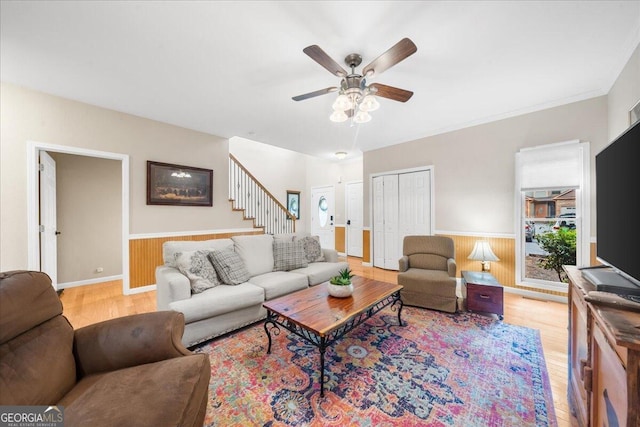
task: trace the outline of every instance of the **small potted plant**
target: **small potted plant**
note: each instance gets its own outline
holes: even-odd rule
[[[354,276],[348,267],[339,271],[338,275],[331,278],[328,285],[328,291],[331,296],[344,298],[345,297],[349,297],[353,292],[353,285],[350,279]]]

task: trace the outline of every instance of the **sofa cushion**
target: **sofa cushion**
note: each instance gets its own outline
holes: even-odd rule
[[[235,285],[246,282],[250,277],[249,273],[243,261],[237,253],[229,249],[222,250],[216,250],[209,252],[209,258],[218,276],[223,283],[227,285]]]
[[[447,262],[448,258],[439,255],[427,253],[416,253],[408,256],[409,260],[409,267],[413,268],[429,270],[440,270],[447,271],[448,269]]]
[[[318,262],[314,263],[309,263],[307,267],[290,271],[293,273],[304,275],[303,277],[307,277],[309,286],[313,286],[327,281],[332,277],[338,275],[339,271],[348,267],[348,262]]]
[[[188,324],[199,320],[206,319],[242,309],[254,305],[260,305],[266,297],[262,288],[249,283],[243,283],[235,286],[221,285],[207,290],[199,294],[194,294],[190,299],[176,301],[169,303],[169,309],[178,311],[183,313],[185,317],[185,323]]]
[[[265,234],[263,235],[249,235],[233,236],[232,239],[235,245],[234,251],[239,254],[245,265],[251,277],[261,274],[273,271],[274,262],[273,251],[273,235]]]
[[[307,277],[299,274],[295,274],[287,272],[278,271],[255,276],[250,279],[250,283],[264,289],[265,300],[269,300],[299,290],[308,288],[308,282]]]
[[[154,426],[165,425],[180,426],[195,425],[203,400],[207,399],[209,378],[207,372],[210,368],[205,355],[196,354],[109,372],[87,376],[80,381],[58,404],[64,407],[65,426]]]
[[[306,258],[308,262],[320,262],[324,261],[324,257],[320,243],[319,236],[308,236],[301,238],[297,237],[293,240],[302,242],[304,249]]]
[[[179,252],[175,254],[175,262],[181,273],[188,277],[190,282],[191,292],[195,294],[216,286],[220,284],[217,274],[211,261],[208,256],[210,251],[202,250],[195,251]]]
[[[455,298],[456,294],[456,279],[448,275],[447,271],[435,270],[427,270],[415,268],[410,268],[405,272],[398,274],[398,284],[402,285],[407,292],[416,291],[421,293],[430,295]]]
[[[273,271],[288,271],[294,269],[306,267],[308,263],[305,253],[303,243],[302,241],[291,241],[277,240],[273,242],[274,264]]]
[[[175,261],[175,253],[182,252],[200,250],[216,250],[229,249],[233,250],[234,245],[232,240],[227,238],[216,239],[197,241],[167,241],[163,243],[163,261],[165,265],[177,268]]]

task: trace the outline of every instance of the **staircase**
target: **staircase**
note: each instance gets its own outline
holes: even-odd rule
[[[287,208],[283,205],[233,156],[229,153],[229,199],[232,203],[233,210],[242,211],[245,219],[253,220],[254,228],[262,228],[266,234],[295,233],[295,224],[296,218],[288,212]]]

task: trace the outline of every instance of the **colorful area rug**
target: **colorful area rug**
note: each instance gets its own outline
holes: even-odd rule
[[[319,350],[284,330],[273,338],[272,353],[266,354],[267,338],[261,323],[202,345],[194,351],[209,354],[212,367],[209,403],[205,420],[207,426],[479,426],[556,426],[552,395],[538,331],[513,325],[475,314],[447,314],[405,306],[401,315],[406,326],[397,326],[397,314],[385,309],[349,333],[327,350],[325,396],[321,399],[319,387]]]

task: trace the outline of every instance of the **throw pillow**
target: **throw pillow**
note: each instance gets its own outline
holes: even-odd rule
[[[274,264],[274,271],[289,271],[294,269],[308,267],[308,262],[305,253],[303,243],[302,241],[291,241],[277,240],[273,242]]]
[[[209,251],[203,250],[180,252],[174,254],[175,266],[189,279],[192,293],[197,294],[214,287],[220,284],[215,270],[208,257]]]
[[[295,240],[302,241],[306,258],[309,263],[314,262],[321,262],[325,260],[321,247],[320,243],[319,236],[309,236]]]
[[[232,250],[228,249],[224,249],[222,250],[214,250],[209,253],[209,258],[220,279],[224,284],[231,285],[235,285],[249,281],[250,275],[244,263],[238,254]]]

